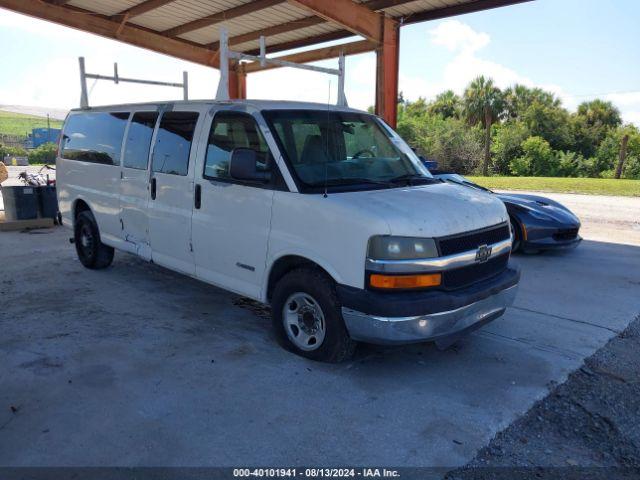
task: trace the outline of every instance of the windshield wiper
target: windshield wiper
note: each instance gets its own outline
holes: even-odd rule
[[[336,178],[320,181],[309,183],[307,184],[313,187],[328,186],[334,186],[353,185],[362,184],[379,185],[384,186],[388,188],[395,187],[395,184],[389,181],[373,180],[375,179],[352,177],[347,177],[345,178]]]
[[[406,174],[395,177],[388,180],[389,182],[394,183],[407,182],[410,186],[413,180],[418,180],[427,184],[437,183],[441,183],[441,180],[435,178],[429,177],[419,174]]]

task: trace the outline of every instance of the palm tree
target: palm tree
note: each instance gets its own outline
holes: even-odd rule
[[[501,90],[495,86],[492,79],[487,79],[483,76],[479,76],[471,82],[464,92],[464,111],[469,122],[473,125],[480,123],[485,129],[485,149],[483,169],[483,175],[487,176],[490,161],[491,129],[492,124],[498,121],[503,113],[504,105],[504,99]]]
[[[439,94],[429,105],[428,109],[429,113],[440,115],[444,118],[457,117],[460,109],[460,98],[452,90],[448,90]]]

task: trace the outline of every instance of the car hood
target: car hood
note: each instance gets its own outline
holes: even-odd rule
[[[374,215],[383,218],[389,226],[390,234],[404,236],[440,237],[484,228],[506,222],[508,217],[504,204],[491,194],[447,183],[440,183],[429,185],[348,193],[350,202],[357,202],[360,209],[366,209]]]
[[[556,220],[564,222],[581,224],[576,215],[571,212],[567,207],[555,201],[545,197],[535,195],[510,193],[508,194],[496,194],[507,206],[521,207],[539,212],[551,217]]]

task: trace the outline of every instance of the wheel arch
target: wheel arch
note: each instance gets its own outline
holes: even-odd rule
[[[331,269],[323,265],[325,263],[311,259],[306,256],[297,254],[285,254],[275,259],[271,264],[266,277],[266,282],[264,290],[264,298],[267,302],[271,301],[272,296],[276,283],[288,273],[298,268],[305,267],[316,269],[324,273],[335,282],[338,283],[337,276]]]
[[[94,214],[89,204],[85,199],[80,197],[74,200],[73,205],[71,210],[72,212],[72,218],[74,225],[78,215],[84,211],[88,211]]]

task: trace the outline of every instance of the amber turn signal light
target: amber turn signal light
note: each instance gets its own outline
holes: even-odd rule
[[[394,275],[372,274],[370,277],[369,282],[371,287],[383,289],[406,289],[421,288],[439,286],[441,283],[441,276],[440,272],[435,274],[403,275]]]

